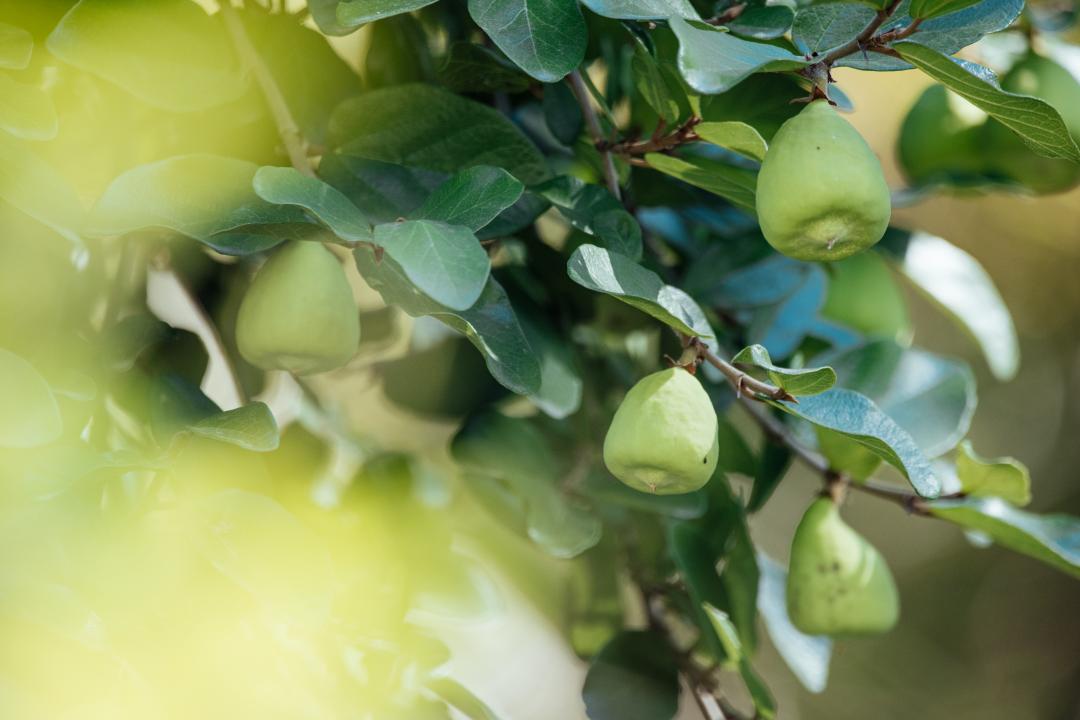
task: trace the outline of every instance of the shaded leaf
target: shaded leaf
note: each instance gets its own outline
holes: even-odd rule
[[[29,65],[33,49],[33,37],[30,32],[22,28],[4,23],[0,23],[0,68],[15,70],[25,69]]]
[[[756,173],[749,170],[732,166],[717,160],[699,157],[689,157],[683,158],[657,153],[650,153],[645,156],[646,162],[652,167],[659,171],[724,198],[741,208],[750,212],[755,212]]]
[[[330,145],[346,155],[447,173],[452,173],[477,165],[501,166],[527,185],[538,183],[550,176],[545,161],[534,145],[504,116],[492,108],[459,96],[444,89],[422,84],[408,84],[375,90],[343,102],[334,112],[330,121]]]
[[[374,224],[392,222],[413,212],[427,199],[431,192],[449,178],[446,173],[416,168],[344,154],[332,153],[322,159],[319,169],[320,176],[344,194]]]
[[[570,176],[560,176],[533,188],[534,192],[552,203],[573,226],[597,238],[602,247],[628,257],[634,261],[640,259],[642,251],[641,229],[634,217],[627,212],[621,202],[605,188]]]
[[[910,435],[887,415],[870,398],[850,390],[834,388],[819,395],[803,397],[798,404],[769,401],[774,406],[812,423],[837,432],[857,441],[895,467],[907,478],[918,493],[925,497],[936,497],[941,491],[941,483],[932,471],[929,462]]]
[[[783,388],[793,395],[799,396],[819,394],[831,388],[836,383],[836,374],[831,367],[792,369],[782,368],[773,364],[767,350],[762,345],[752,345],[745,348],[732,358],[732,363],[751,365],[765,371],[765,375],[776,385]]]
[[[414,11],[430,4],[436,0],[342,0],[337,3],[336,19],[339,26],[345,28],[356,28],[362,25],[392,16]]]
[[[247,89],[247,79],[239,67],[223,25],[190,0],[80,0],[61,20],[46,41],[49,51],[67,63],[111,81],[150,105],[177,112],[205,110],[238,98]]]
[[[559,483],[563,469],[544,435],[527,420],[510,418],[493,411],[470,418],[451,442],[451,453],[458,463],[473,471],[502,482],[523,503],[528,536],[552,556],[564,558],[574,557],[599,542],[602,530],[600,521],[573,498],[564,493]]]
[[[464,226],[474,231],[478,231],[490,223],[502,212],[513,205],[520,197],[525,187],[505,169],[488,166],[474,166],[458,173],[439,186],[418,209],[411,213],[411,217],[437,221],[452,225]]]
[[[709,620],[724,646],[729,658],[734,661],[750,694],[757,712],[757,717],[768,720],[776,717],[776,704],[768,688],[752,668],[748,654],[744,652],[734,626],[726,613],[706,603],[704,610]]]
[[[930,514],[957,524],[967,529],[983,533],[1000,545],[1042,561],[1075,577],[1080,577],[1080,519],[1070,515],[1060,514],[1039,515],[1020,510],[999,498],[971,497],[960,499],[943,499],[926,503],[926,509]]]
[[[774,645],[789,668],[807,690],[814,693],[821,693],[826,687],[833,641],[829,637],[806,635],[794,627],[787,613],[786,598],[787,573],[784,567],[761,552],[757,557],[761,572],[758,596],[758,607],[766,629]]]
[[[1080,164],[1080,149],[1071,136],[1059,112],[1043,101],[1036,98],[1008,93],[975,75],[949,57],[921,44],[905,41],[893,45],[900,56],[936,80],[966,99],[1014,132],[1040,156],[1068,159]]]
[[[747,503],[747,512],[757,512],[765,505],[772,495],[775,489],[785,476],[791,464],[794,455],[787,446],[767,439],[761,451],[750,497]]]
[[[528,315],[522,315],[519,319],[529,345],[540,364],[540,388],[529,397],[545,414],[556,419],[562,419],[576,413],[581,404],[583,381],[575,359],[571,345],[540,321]]]
[[[542,108],[546,124],[553,137],[565,146],[572,146],[581,134],[584,127],[584,117],[576,98],[566,82],[562,81],[545,85],[542,100]]]
[[[954,12],[977,4],[981,0],[912,0],[908,13],[914,18],[929,19]]]
[[[108,186],[91,211],[87,220],[87,233],[94,235],[117,235],[150,228],[166,228],[205,242],[216,234],[249,225],[306,222],[303,213],[298,207],[271,204],[258,197],[253,188],[253,179],[258,168],[255,164],[236,159],[213,155],[200,154],[175,157],[135,167],[119,176]]]
[[[467,310],[475,303],[483,291],[490,272],[490,259],[469,228],[430,220],[409,220],[375,226],[374,242],[393,258],[411,283],[435,302],[457,311]]]
[[[494,51],[477,44],[458,41],[451,45],[437,72],[438,80],[449,89],[459,93],[523,92],[529,88],[531,81],[529,77]]]
[[[740,39],[731,34],[701,23],[685,21],[676,17],[671,19],[670,26],[679,40],[678,64],[683,75],[690,86],[699,92],[707,94],[723,93],[750,75],[759,72],[772,72],[797,69],[809,64],[807,60],[780,47]]]
[[[604,504],[617,506],[628,509],[653,513],[679,519],[695,519],[704,516],[708,506],[708,496],[703,490],[673,495],[662,495],[638,492],[607,474],[598,472],[590,474],[581,490],[588,497]]]
[[[523,395],[533,394],[539,390],[541,381],[540,366],[523,332],[504,290],[493,278],[489,278],[478,300],[466,310],[456,311],[436,302],[419,292],[392,258],[386,257],[376,263],[373,250],[362,248],[353,252],[360,274],[390,305],[394,305],[413,317],[430,315],[463,334],[482,354],[493,377],[510,390]]]
[[[761,309],[754,314],[748,333],[748,339],[765,347],[772,357],[789,358],[799,347],[805,338],[817,328],[819,312],[825,302],[827,283],[825,272],[819,265],[809,265],[796,289],[774,306]]]
[[[64,427],[58,404],[48,383],[32,365],[20,356],[0,347],[0,397],[4,398],[0,406],[0,448],[31,448],[45,445],[59,439]]]
[[[0,131],[0,197],[19,210],[54,230],[75,244],[81,244],[79,233],[83,223],[84,210],[74,189],[60,173],[36,154],[25,144],[16,140],[6,133]]]
[[[567,271],[570,278],[587,289],[611,295],[654,317],[678,331],[691,336],[712,337],[713,333],[696,303],[678,288],[664,284],[656,274],[618,253],[613,253],[593,245],[585,244],[576,249],[567,263]]]
[[[576,0],[468,0],[469,14],[508,58],[537,80],[550,83],[559,80],[577,67],[583,61],[587,40],[587,32],[584,19]]]
[[[697,19],[699,16],[688,0],[583,0],[583,4],[598,15],[609,18],[629,20],[666,20],[672,16]]]
[[[307,176],[290,167],[265,167],[259,168],[254,177],[253,188],[259,197],[271,204],[298,206],[310,212],[326,225],[340,238],[348,242],[372,241],[372,225],[355,205],[338,190],[320,179]]]
[[[975,258],[943,239],[924,233],[915,233],[909,238],[900,267],[903,273],[913,284],[946,310],[978,343],[995,378],[1004,382],[1015,377],[1020,361],[1020,351],[1016,330],[1011,316],[992,280]]]
[[[835,2],[801,7],[795,15],[792,31],[795,44],[803,51],[809,53],[822,53],[839,46],[855,38],[876,15],[876,11],[864,3],[858,2]]]
[[[634,55],[631,61],[631,65],[635,86],[642,99],[670,126],[674,126],[682,116],[689,114],[690,108],[682,85],[677,76],[669,67],[658,62],[642,43],[638,42],[634,47]]]
[[[794,17],[794,11],[785,5],[770,5],[762,3],[753,3],[733,20],[727,24],[728,29],[732,32],[741,36],[762,40],[767,40],[781,37],[791,28]]]
[[[670,720],[678,710],[680,688],[676,658],[662,636],[652,631],[623,631],[610,640],[593,660],[586,676],[582,693],[589,720]]]
[[[188,428],[190,432],[199,436],[231,444],[244,449],[259,452],[267,452],[277,449],[279,441],[278,426],[268,406],[261,402],[254,402],[229,411],[220,412],[197,421]]]

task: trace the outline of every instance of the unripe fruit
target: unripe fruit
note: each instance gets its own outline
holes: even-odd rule
[[[769,243],[780,252],[796,259],[810,261],[829,261],[842,259],[872,246],[880,240],[888,226],[891,213],[891,198],[879,161],[858,132],[825,101],[814,101],[780,128],[769,147],[758,177],[756,207],[762,232]]]
[[[986,173],[986,154],[982,144],[982,129],[987,117],[985,113],[939,84],[928,88],[920,97],[904,119],[898,142],[899,163],[912,183],[921,184],[941,180],[954,184],[967,182],[978,183]]]
[[[264,369],[281,369],[300,375],[322,372],[342,366],[356,353],[359,341],[358,312],[342,266],[330,251],[317,242],[293,241],[276,252],[257,273],[240,306],[236,326],[238,348],[243,357],[253,364]]]
[[[986,153],[995,167],[1006,175],[1038,193],[1053,193],[1069,189],[1080,180],[1080,166],[1068,160],[1041,157],[1028,147],[1011,130],[991,119],[987,124],[985,134]],[[1055,108],[1060,113],[1071,136],[1080,143],[1080,84],[1068,70],[1050,59],[1030,54],[1013,66],[1003,79],[1001,85],[1006,91],[1040,98]]]
[[[829,266],[830,276],[825,304],[822,309],[822,315],[866,335],[883,336],[894,340],[910,334],[910,326],[905,299],[885,261],[878,252],[865,252]]]
[[[899,616],[899,597],[893,577],[883,558],[873,546],[844,522],[835,503],[828,497],[818,499],[809,507],[796,530],[792,545],[787,584],[787,608],[792,623],[803,632],[816,635],[851,635],[884,633],[895,625]]]
[[[659,494],[687,493],[699,489],[710,479],[716,467],[718,456],[717,418],[711,400],[698,380],[684,369],[676,367],[654,373],[642,379],[630,389],[614,416],[604,442],[604,462],[611,473],[625,484],[637,490]]]

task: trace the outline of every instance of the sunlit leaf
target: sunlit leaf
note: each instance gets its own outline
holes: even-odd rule
[[[689,22],[676,17],[670,20],[671,28],[679,39],[680,47],[678,57],[679,67],[689,85],[700,93],[713,94],[725,92],[753,73],[792,70],[808,65],[809,61],[782,48],[769,44],[743,40],[731,34],[701,23]]]
[[[746,123],[735,121],[725,122],[704,122],[697,125],[694,129],[697,135],[702,139],[713,144],[736,152],[759,161],[763,161],[767,148],[767,144],[758,131]]]
[[[773,383],[783,388],[793,395],[799,396],[819,394],[831,388],[836,383],[836,375],[832,368],[826,367],[795,369],[782,368],[773,364],[767,350],[762,345],[752,345],[745,348],[732,358],[732,363],[750,365],[761,369]]]
[[[267,405],[261,402],[254,402],[235,409],[215,414],[200,420],[189,427],[190,432],[199,436],[228,443],[244,449],[260,452],[268,452],[278,448],[279,436],[277,424]]]
[[[984,458],[975,453],[969,441],[964,441],[958,448],[956,458],[956,472],[960,485],[960,491],[967,495],[978,496],[996,496],[1017,506],[1025,506],[1031,502],[1030,476],[1027,467],[1011,457],[995,458]]]
[[[0,397],[4,398],[0,406],[0,447],[11,448],[31,448],[51,443],[60,437],[62,430],[62,420],[58,404],[47,382],[31,364],[21,357],[0,347]]]

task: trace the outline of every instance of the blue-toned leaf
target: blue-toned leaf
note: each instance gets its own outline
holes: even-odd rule
[[[731,34],[702,23],[685,21],[679,18],[671,18],[670,25],[680,42],[678,57],[679,67],[688,84],[699,92],[707,94],[723,93],[750,75],[759,72],[772,72],[797,69],[807,65],[809,61],[780,47],[741,39]]]
[[[506,56],[531,76],[543,82],[554,82],[562,78],[580,65],[583,60],[587,42],[587,28],[576,0],[468,0],[469,14]]]

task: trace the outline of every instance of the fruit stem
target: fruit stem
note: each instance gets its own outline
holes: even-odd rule
[[[597,113],[591,102],[590,95],[580,71],[576,69],[567,76],[567,81],[571,90],[581,109],[587,129],[600,154],[604,177],[609,190],[616,198],[621,200],[621,193],[618,175],[611,152],[605,146],[607,141],[602,130]]]
[[[305,140],[273,75],[252,43],[238,14],[231,4],[231,0],[223,0],[220,4],[223,19],[235,49],[242,63],[254,77],[270,111],[292,166],[301,173],[310,177],[316,176],[307,156]]]

